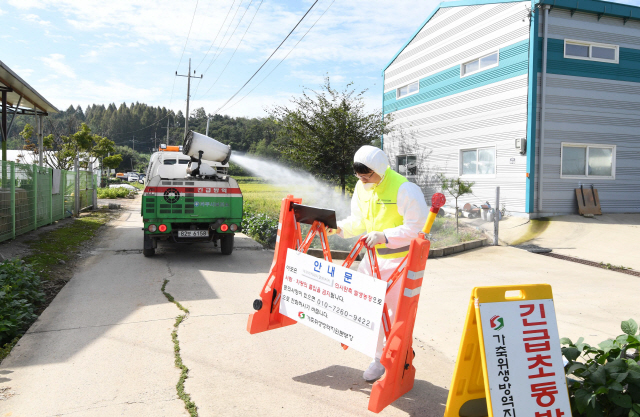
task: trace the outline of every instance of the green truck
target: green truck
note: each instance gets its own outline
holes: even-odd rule
[[[179,147],[162,146],[151,158],[147,171],[141,209],[144,225],[144,238],[143,253],[145,257],[154,256],[158,241],[168,241],[176,243],[191,243],[200,241],[219,242],[222,254],[231,255],[234,245],[234,234],[241,230],[243,211],[243,197],[237,182],[225,173],[230,153],[229,147],[203,135],[189,131],[181,152]],[[213,150],[210,141],[215,141]]]

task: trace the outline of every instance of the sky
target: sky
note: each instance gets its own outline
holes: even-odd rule
[[[190,109],[204,107],[207,113],[213,113],[232,97],[270,55],[312,5],[315,0],[153,0],[120,0],[98,1],[76,0],[5,0],[0,3],[0,59],[60,110],[79,105],[139,102],[185,112],[188,78],[174,76],[188,73],[189,58],[197,79],[192,79]],[[230,102],[217,113],[233,116],[266,117],[266,110],[276,105],[287,105],[292,97],[300,95],[305,87],[318,88],[327,74],[333,86],[343,90],[351,82],[358,91],[368,89],[364,96],[368,111],[380,110],[382,98],[382,69],[418,28],[440,2],[434,0],[318,0],[307,16],[280,49],[248,85]]]

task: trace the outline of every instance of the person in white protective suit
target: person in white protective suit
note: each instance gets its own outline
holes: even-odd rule
[[[375,247],[381,278],[387,281],[408,252],[410,243],[423,228],[428,214],[428,208],[423,194],[419,187],[391,169],[386,155],[381,149],[371,146],[363,146],[355,153],[353,168],[358,179],[351,203],[351,214],[344,220],[337,222],[338,228],[335,232],[342,237],[347,238],[354,237],[366,233],[366,246]],[[380,362],[384,345],[384,332],[381,325],[376,356],[363,374],[363,378],[368,381],[375,381],[384,374],[385,368]],[[392,324],[400,292],[400,285],[395,285],[385,298]],[[373,275],[367,256],[359,265],[358,272]]]

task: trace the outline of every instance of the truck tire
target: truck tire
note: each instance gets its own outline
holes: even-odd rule
[[[229,234],[222,236],[220,240],[221,244],[221,253],[224,255],[229,255],[233,252],[234,240],[234,234]]]
[[[154,255],[155,253],[155,249],[153,248],[149,248],[151,249],[143,249],[143,255],[146,257],[150,257]]]

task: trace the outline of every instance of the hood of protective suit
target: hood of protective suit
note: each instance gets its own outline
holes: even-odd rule
[[[361,163],[371,169],[377,174],[383,177],[389,164],[386,154],[380,149],[376,147],[365,145],[358,150],[354,156],[354,162]]]

